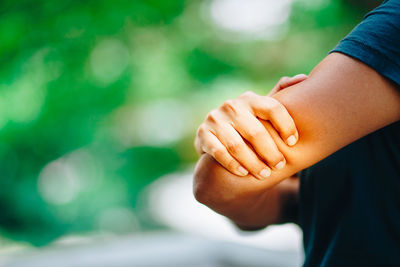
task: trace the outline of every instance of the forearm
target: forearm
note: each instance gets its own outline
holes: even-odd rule
[[[275,139],[288,162],[285,172],[274,172],[272,179],[264,184],[273,184],[290,175],[312,165],[354,141],[368,134],[400,119],[400,96],[398,88],[365,64],[342,54],[335,53],[330,55],[318,65],[304,82],[279,92],[274,97],[282,103],[289,111],[295,121],[300,136],[298,144],[292,148],[285,146],[275,134]],[[267,125],[270,132],[274,132],[273,128]]]
[[[275,185],[284,179],[314,164],[348,144],[372,132],[400,119],[400,94],[395,86],[366,65],[347,56],[335,53],[329,56],[319,64],[304,82],[281,91],[273,96],[286,107],[295,121],[299,134],[299,142],[293,147],[288,147],[281,139],[269,122],[262,122],[271,134],[280,151],[284,154],[287,163],[284,169],[273,171],[270,177],[262,181],[254,181],[266,189]],[[248,183],[255,187],[255,183]]]
[[[307,80],[299,84],[286,89],[274,95],[289,111],[295,121],[299,134],[299,142],[293,147],[288,147],[281,139],[273,127],[266,121],[262,121],[278,147],[285,157],[287,162],[284,168],[280,170],[274,170],[269,178],[261,181],[256,179],[252,176],[240,177],[233,175],[223,175],[222,168],[213,161],[204,156],[200,161],[195,176],[195,193],[200,201],[222,214],[232,219],[239,224],[243,223],[249,226],[263,225],[277,222],[281,211],[278,209],[283,205],[276,199],[272,201],[275,191],[274,186],[301,170],[314,164],[348,144],[374,131],[400,119],[400,96],[394,85],[367,66],[347,56],[340,54],[332,54],[316,67]]]
[[[282,223],[295,220],[296,215],[292,213],[291,208],[289,208],[297,205],[298,179],[290,179],[286,180],[274,187],[266,190],[257,183],[252,182],[257,181],[255,177],[249,175],[246,177],[239,177],[229,172],[220,165],[211,157],[205,154],[200,159],[196,167],[194,178],[194,193],[198,201],[208,206],[215,211],[229,218],[242,229],[249,230],[259,229],[271,224]]]

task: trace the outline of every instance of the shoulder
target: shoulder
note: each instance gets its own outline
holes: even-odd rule
[[[380,6],[368,13],[360,24],[355,27],[353,31],[344,38],[331,52],[339,52],[347,55],[359,60],[370,67],[383,76],[391,80],[398,85],[400,85],[400,1],[394,0],[384,1]]]

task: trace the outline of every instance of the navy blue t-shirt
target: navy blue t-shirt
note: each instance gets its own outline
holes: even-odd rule
[[[369,135],[349,145],[302,172],[300,178],[299,223],[303,231],[305,258],[304,266],[400,266],[400,122],[396,122]],[[383,76],[389,79],[400,89],[400,0],[388,0],[365,16],[364,20],[330,52],[339,52],[357,59],[371,67]]]

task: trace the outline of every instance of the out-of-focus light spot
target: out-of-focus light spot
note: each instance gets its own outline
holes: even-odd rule
[[[132,81],[131,92],[133,98],[137,99],[149,99],[174,97],[181,92],[185,92],[190,85],[188,81],[190,78],[184,65],[180,59],[178,59],[177,54],[181,53],[182,48],[178,48],[164,32],[153,30],[139,30],[134,33],[132,40],[132,65],[135,71],[135,77]]]
[[[109,209],[101,213],[98,220],[98,225],[101,231],[110,232],[114,233],[121,234],[137,231],[139,228],[139,224],[138,220],[136,216],[131,209],[120,207]]]
[[[78,192],[80,187],[78,178],[76,174],[72,168],[66,164],[62,160],[58,160],[48,164],[42,171],[40,174],[38,182],[38,189],[43,199],[49,203],[59,205],[68,203],[75,198]]]
[[[263,37],[269,37],[272,33],[276,33],[275,28],[281,25],[288,19],[290,12],[290,5],[293,0],[278,0],[280,1],[272,0],[212,0],[210,7],[211,16],[214,22],[221,27],[227,30],[240,33],[253,35]]]
[[[102,179],[102,170],[99,163],[98,165],[93,157],[86,149],[79,149],[46,165],[40,173],[38,181],[38,190],[44,200],[51,204],[59,205],[66,204],[74,200],[81,191],[84,191],[94,187]]]
[[[177,141],[190,131],[193,125],[192,125],[190,109],[183,103],[177,100],[169,99],[152,102],[145,106],[132,108],[126,107],[116,112],[115,120],[116,126],[116,133],[117,137],[124,145],[128,146],[140,144],[156,146],[167,145]]]
[[[185,132],[185,124],[189,118],[187,117],[188,111],[184,105],[178,101],[172,100],[165,100],[151,104],[140,110],[137,116],[138,122],[137,132],[138,132],[140,140],[148,144],[165,144],[179,140]]]
[[[107,85],[114,82],[121,76],[123,72],[126,68],[128,64],[129,58],[129,53],[127,48],[121,41],[114,39],[106,39],[97,44],[93,50],[90,56],[90,66],[94,79],[98,82],[103,85]]]
[[[42,109],[45,100],[47,83],[59,77],[62,71],[62,64],[57,58],[57,56],[51,48],[44,48],[35,52],[26,62],[23,66],[23,75],[9,85],[4,85],[0,93],[0,110],[4,111],[0,116],[0,127],[8,121],[12,121],[20,123],[25,123],[33,121],[38,117]],[[45,61],[50,54],[52,60]]]
[[[37,118],[41,110],[42,106],[44,102],[44,89],[36,85],[43,86],[42,83],[38,84],[33,83],[30,79],[22,79],[14,84],[9,92],[8,96],[9,106],[8,114],[10,119],[16,122],[27,122],[32,121]]]
[[[83,148],[76,150],[69,154],[65,158],[65,163],[73,168],[75,173],[79,180],[80,187],[80,191],[87,191],[91,190],[100,185],[103,179],[103,169],[101,164],[93,155],[88,149]]]

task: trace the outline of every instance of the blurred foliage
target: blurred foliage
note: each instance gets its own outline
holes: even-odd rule
[[[308,72],[351,30],[367,11],[376,5],[376,1],[340,1],[336,0],[296,1],[292,4],[290,19],[282,26],[280,37],[269,39],[255,38],[225,31],[212,22],[207,10],[210,1],[178,0],[173,1],[153,0],[99,0],[95,1],[3,0],[0,4],[0,178],[0,223],[3,235],[13,239],[27,241],[37,245],[43,245],[66,233],[113,230],[108,221],[127,220],[127,224],[136,220],[135,229],[128,227],[125,231],[146,230],[146,225],[142,224],[137,199],[142,189],[157,178],[195,161],[196,157],[192,145],[195,128],[207,111],[224,99],[251,89],[263,94],[282,76]]]

